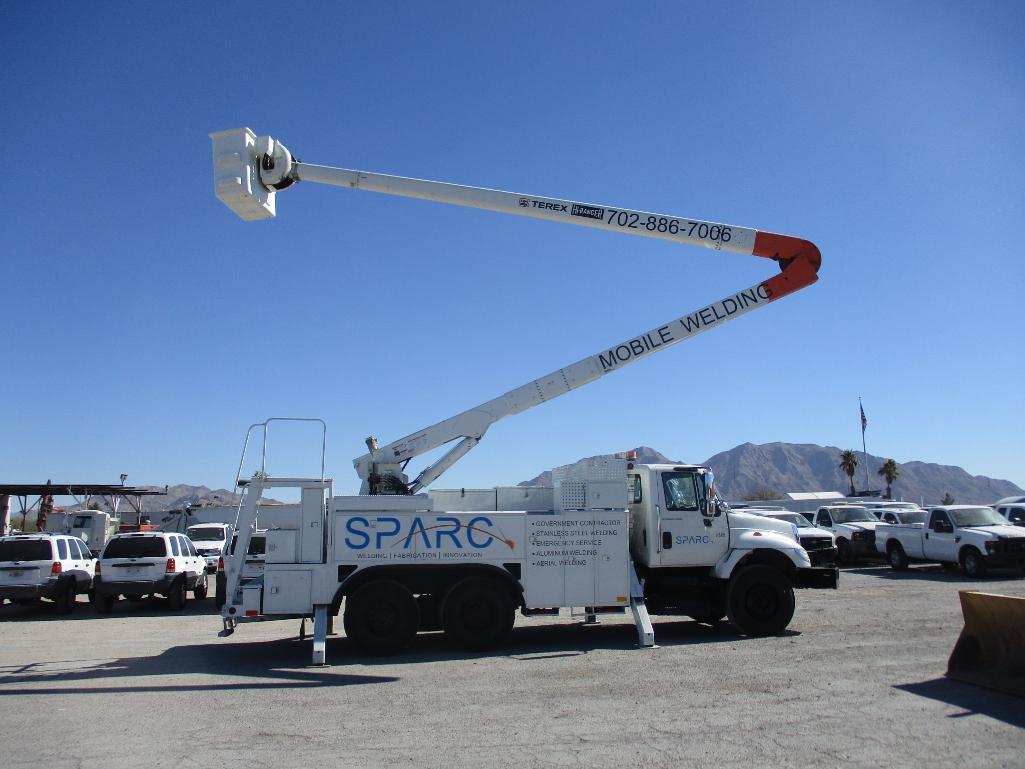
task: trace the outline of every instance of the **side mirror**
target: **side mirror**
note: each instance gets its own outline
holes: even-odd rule
[[[720,512],[719,506],[716,500],[712,499],[707,499],[703,502],[702,509],[702,516],[710,518],[717,516]]]

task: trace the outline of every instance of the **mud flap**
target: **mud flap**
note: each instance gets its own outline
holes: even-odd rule
[[[954,679],[1025,698],[1025,598],[969,591],[959,591],[965,625],[950,656],[946,675]]]

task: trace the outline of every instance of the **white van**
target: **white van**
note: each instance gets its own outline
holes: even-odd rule
[[[216,572],[218,560],[225,551],[226,546],[232,534],[233,525],[224,523],[203,523],[189,526],[186,531],[186,535],[190,538],[200,556],[204,558],[206,565],[206,574],[212,574]]]

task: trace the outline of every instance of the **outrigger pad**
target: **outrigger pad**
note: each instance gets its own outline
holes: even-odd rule
[[[970,591],[959,591],[965,625],[948,661],[947,677],[1025,698],[1025,598]]]

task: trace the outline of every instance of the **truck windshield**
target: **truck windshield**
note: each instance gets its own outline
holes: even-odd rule
[[[834,508],[831,512],[835,523],[876,522],[877,518],[864,508],[858,507],[850,507],[846,508]]]
[[[696,484],[697,476],[694,472],[666,472],[662,474],[666,506],[667,511],[697,511],[699,498]]]
[[[28,561],[51,560],[51,545],[49,540],[5,540],[0,542],[0,561]]]
[[[1005,524],[1008,522],[992,509],[987,507],[977,507],[965,509],[949,511],[955,525],[960,527],[981,526]]]
[[[165,549],[165,540],[161,537],[124,537],[110,540],[107,545],[102,555],[103,559],[112,558],[153,557],[162,557],[168,554]]]
[[[187,529],[187,536],[194,542],[206,542],[211,541],[220,542],[225,540],[224,530],[220,528],[210,528],[205,527],[201,528],[191,528]]]

